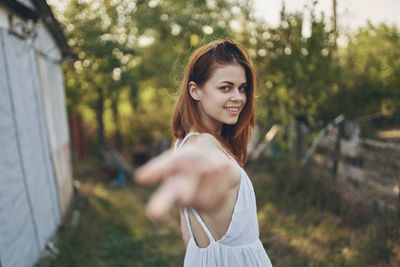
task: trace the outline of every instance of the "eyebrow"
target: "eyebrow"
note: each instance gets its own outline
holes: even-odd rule
[[[230,85],[234,85],[234,83],[230,81],[224,81],[217,83],[220,84],[226,83]],[[246,85],[247,85],[247,82],[245,82],[241,84],[241,86]]]

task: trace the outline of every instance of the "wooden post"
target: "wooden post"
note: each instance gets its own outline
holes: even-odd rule
[[[296,156],[299,160],[303,158],[306,144],[306,140],[308,131],[307,125],[302,121],[296,121],[297,138],[296,151]]]
[[[339,161],[340,157],[340,148],[342,131],[340,125],[338,125],[338,130],[335,143],[333,158],[333,163],[332,174],[333,180],[335,183],[337,174]]]
[[[398,193],[397,191],[398,197],[398,216],[400,219],[400,167],[398,170]]]
[[[301,163],[301,166],[305,166],[315,149],[320,141],[332,130],[335,125],[339,125],[344,119],[346,117],[342,114],[341,114],[335,118],[332,122],[328,124],[318,133],[317,137],[313,140],[311,145],[307,150],[305,153]]]

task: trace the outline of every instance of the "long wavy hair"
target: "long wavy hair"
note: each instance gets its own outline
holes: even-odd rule
[[[243,167],[247,159],[247,145],[250,132],[255,124],[255,89],[258,85],[258,79],[253,65],[248,55],[244,46],[229,38],[215,41],[200,47],[193,53],[185,70],[185,75],[180,86],[179,97],[175,107],[172,122],[172,134],[175,139],[182,138],[188,134],[192,129],[202,133],[210,133],[232,154],[239,164]],[[247,84],[246,94],[247,100],[239,116],[237,123],[233,125],[223,124],[220,136],[216,136],[208,129],[204,125],[200,118],[200,114],[196,104],[196,100],[191,97],[189,91],[189,82],[193,81],[201,88],[211,76],[217,64],[223,65],[232,64],[240,64],[244,69],[246,74]]]

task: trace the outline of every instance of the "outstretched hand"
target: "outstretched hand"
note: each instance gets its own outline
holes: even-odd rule
[[[173,205],[186,206],[190,206],[205,211],[213,211],[219,208],[222,204],[227,196],[228,190],[232,185],[232,179],[235,175],[233,163],[229,159],[224,160],[194,148],[187,148],[175,153],[171,151],[165,152],[159,156],[151,160],[136,171],[134,175],[136,182],[145,185],[152,185],[161,183],[157,190],[151,197],[147,207],[147,212],[149,217],[154,220],[160,219],[167,214]]]

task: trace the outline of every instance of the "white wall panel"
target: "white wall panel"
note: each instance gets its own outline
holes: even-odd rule
[[[9,69],[7,65],[5,56],[7,52],[4,39],[8,35],[7,31],[0,29],[0,96],[0,138],[0,224],[0,253],[1,263],[3,267],[14,266],[24,266],[36,260],[40,252],[39,244],[37,234],[32,215],[32,207],[30,204],[27,193],[27,184],[25,178],[25,171],[21,157],[21,144],[19,143],[17,127],[11,90],[9,80]]]
[[[33,223],[33,227],[39,249],[39,251],[43,249],[47,241],[55,231],[60,221],[59,202],[56,190],[54,171],[51,159],[51,155],[44,116],[42,99],[35,54],[32,47],[14,36],[9,35],[7,31],[2,30],[2,41],[4,61],[7,71],[7,76],[10,99],[10,104],[13,108],[12,110],[18,147],[18,152],[22,173],[24,189],[26,193],[26,198],[31,214],[30,219]],[[23,240],[31,241],[33,237],[26,237],[19,235],[14,235],[15,239],[23,238]],[[23,202],[18,195],[14,197],[16,203]],[[23,216],[18,222],[28,221],[29,217]],[[18,191],[9,184],[10,191]],[[0,184],[0,188],[3,188],[3,184]],[[21,246],[22,250],[27,246]],[[2,264],[5,264],[2,256]],[[16,266],[25,266],[25,264]],[[0,136],[4,135],[0,132]]]

